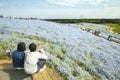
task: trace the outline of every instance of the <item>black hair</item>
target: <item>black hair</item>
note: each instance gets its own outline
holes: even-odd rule
[[[25,51],[26,47],[25,48],[25,43],[24,42],[20,42],[19,44],[18,42],[17,49],[19,51]]]
[[[35,43],[31,43],[29,46],[30,51],[32,52],[36,51],[37,46],[36,45]]]

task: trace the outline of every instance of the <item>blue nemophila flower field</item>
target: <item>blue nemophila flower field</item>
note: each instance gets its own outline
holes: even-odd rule
[[[24,41],[28,48],[28,45],[32,42],[36,43],[38,47],[38,49],[40,48],[44,48],[49,58],[47,62],[49,67],[51,67],[57,70],[65,79],[72,80],[119,80],[120,78],[120,44],[112,41],[110,41],[102,37],[97,36],[89,32],[80,29],[81,25],[79,24],[60,24],[46,21],[38,20],[26,20],[14,19],[4,18],[0,18],[0,55],[4,55],[7,48],[10,48],[12,51],[16,49],[17,43],[21,42],[19,41]],[[102,35],[106,36],[111,35],[120,38],[120,36],[115,34],[113,34],[107,31],[107,26],[95,24],[86,23],[82,23],[84,28],[88,29],[89,28],[94,30],[98,30],[100,31]]]

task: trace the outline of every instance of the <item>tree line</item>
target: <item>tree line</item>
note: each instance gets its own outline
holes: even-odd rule
[[[99,24],[103,23],[101,24],[109,23],[113,23],[120,24],[120,19],[46,19],[44,20],[51,21],[59,23],[77,23],[82,22],[93,23]]]
[[[25,18],[19,17],[13,17],[9,16],[11,17],[7,17],[5,18],[11,18],[20,19],[25,19],[30,20],[28,19],[35,20],[44,20],[51,21],[59,23],[77,23],[82,22],[93,23],[100,24],[111,23],[120,24],[120,19],[40,19],[32,17]],[[4,18],[6,17],[5,16],[1,15],[0,14],[0,18]]]

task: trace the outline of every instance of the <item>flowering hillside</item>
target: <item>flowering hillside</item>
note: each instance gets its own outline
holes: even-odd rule
[[[77,24],[60,24],[46,21],[36,20],[26,20],[12,19],[0,18],[0,53],[5,53],[4,50],[8,48],[11,48],[12,50],[16,49],[16,46],[18,42],[23,41],[25,42],[27,46],[32,42],[35,42],[39,47],[37,48],[44,48],[49,58],[47,64],[48,62],[49,66],[57,70],[65,79],[72,80],[119,80],[120,78],[120,44],[116,43],[94,35],[88,32],[84,31],[77,27],[75,27],[79,25]],[[94,25],[94,27],[96,26],[99,30],[103,31],[103,33],[108,35],[112,33],[107,32],[106,29],[107,27],[103,25],[91,24],[86,23],[82,26],[86,27],[90,27],[89,28]],[[3,55],[5,54],[0,54]]]

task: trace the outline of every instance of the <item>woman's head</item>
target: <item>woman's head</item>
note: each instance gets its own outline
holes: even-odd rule
[[[29,46],[30,51],[32,52],[36,51],[37,46],[36,45],[35,43],[31,43]]]
[[[20,42],[19,44],[18,42],[17,50],[20,51],[25,51],[26,47],[25,48],[25,43],[24,42]]]

